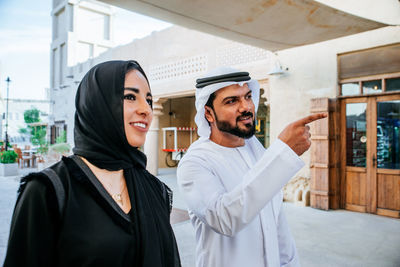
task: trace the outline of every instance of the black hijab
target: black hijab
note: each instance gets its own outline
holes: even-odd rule
[[[161,182],[146,170],[146,156],[136,148],[129,145],[125,134],[123,112],[125,73],[132,68],[141,72],[147,78],[143,70],[136,61],[109,61],[95,66],[83,78],[76,95],[76,107],[74,137],[75,143],[74,154],[84,157],[97,167],[113,171],[123,169],[131,201],[135,235],[139,237],[138,250],[139,259],[134,266],[147,266],[151,267],[166,266],[180,266],[180,262],[175,239],[169,220],[169,211]]]
[[[136,61],[110,61],[94,66],[86,75],[83,79],[78,89],[75,102],[76,108],[74,135],[75,147],[73,150],[74,154],[80,155],[86,158],[97,167],[109,170],[119,170],[136,166],[144,169],[146,165],[146,156],[136,148],[130,146],[125,135],[124,125],[123,110],[124,83],[127,70],[133,68],[138,70],[146,77],[144,72],[140,66]]]

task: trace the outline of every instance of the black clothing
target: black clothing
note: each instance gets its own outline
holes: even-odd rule
[[[146,170],[146,156],[136,148],[130,146],[125,135],[123,113],[125,72],[132,66],[144,74],[136,61],[110,61],[95,66],[85,75],[77,91],[74,135],[75,141],[74,154],[85,158],[97,167],[113,171],[123,169],[132,208],[130,215],[124,213],[109,195],[84,162],[77,156],[66,158],[52,167],[64,183],[66,194],[65,212],[57,217],[55,195],[38,174],[31,175],[24,179],[26,183],[21,186],[21,192],[14,212],[5,266],[139,266],[158,267],[181,266],[175,238],[169,220],[169,204],[162,192],[166,186]],[[34,264],[43,258],[53,260],[48,264]],[[24,256],[33,261],[16,264]]]
[[[66,191],[65,208],[61,215],[58,209],[54,189],[40,173],[31,174],[23,178],[16,207],[13,216],[9,242],[4,266],[38,266],[66,266],[180,266],[178,254],[174,238],[170,240],[164,240],[160,252],[143,261],[143,243],[137,236],[138,226],[134,220],[136,211],[133,204],[130,212],[126,215],[111,197],[91,171],[79,157],[74,156],[64,159],[50,168],[58,173]],[[166,220],[169,220],[169,199],[167,198],[160,202]],[[132,181],[126,180],[127,186],[130,197],[131,203],[135,203]],[[163,255],[162,250],[174,247],[174,252],[170,255]],[[170,258],[172,265],[168,264],[167,259]],[[155,236],[163,234],[155,232]],[[154,187],[161,187],[160,183]],[[151,243],[151,239],[145,243]]]

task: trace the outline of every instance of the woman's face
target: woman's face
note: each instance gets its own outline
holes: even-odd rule
[[[144,76],[137,70],[131,70],[125,75],[124,92],[124,102],[123,106],[124,112],[124,124],[125,134],[130,145],[134,147],[139,147],[144,144],[147,132],[151,124],[153,115],[152,110],[152,97],[149,86]]]

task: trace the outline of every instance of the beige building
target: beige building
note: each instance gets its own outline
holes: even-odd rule
[[[195,80],[209,70],[222,65],[227,65],[250,72],[251,76],[259,81],[263,90],[261,97],[257,136],[267,146],[287,124],[313,112],[326,111],[330,114],[329,118],[313,125],[313,149],[302,156],[306,165],[285,189],[286,200],[298,200],[302,205],[310,201],[312,206],[323,209],[340,208],[399,217],[400,205],[400,149],[399,145],[400,97],[400,26],[388,26],[327,41],[280,50],[275,53],[263,49],[178,26],[177,25],[126,45],[114,48],[88,60],[66,68],[67,78],[62,86],[54,88],[53,98],[54,104],[54,120],[67,125],[68,141],[72,143],[73,131],[74,96],[80,79],[94,64],[113,59],[134,59],[140,62],[149,77],[154,98],[154,119],[143,150],[148,155],[148,169],[156,175],[158,168],[176,164],[170,151],[174,148],[172,131],[165,131],[165,142],[163,127],[186,127],[177,131],[178,148],[184,150],[197,136],[189,130],[196,127],[194,121],[195,110],[194,106]],[[366,7],[358,12],[364,16],[381,22],[392,23],[398,19],[399,13],[376,9],[368,11]],[[57,68],[52,68],[52,76],[61,77]],[[343,5],[342,9],[356,9],[353,4]],[[66,41],[67,48],[76,41]],[[281,67],[281,71],[276,71],[275,66]]]

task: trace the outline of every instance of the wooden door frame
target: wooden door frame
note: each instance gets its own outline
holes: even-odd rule
[[[376,96],[369,96],[367,102],[367,118],[366,116],[367,124],[367,145],[366,180],[366,199],[367,203],[366,207],[368,213],[376,213],[377,205],[377,179],[376,170],[377,166],[376,151],[377,130],[376,125],[377,121],[376,102]]]
[[[353,103],[366,103],[367,105],[366,115],[367,127],[367,135],[368,137],[367,142],[366,178],[366,212],[370,213],[386,215],[385,211],[381,211],[377,206],[377,196],[378,192],[377,185],[377,176],[378,172],[400,174],[400,170],[379,170],[377,167],[377,149],[376,145],[377,141],[377,103],[393,100],[400,100],[400,94],[394,94],[361,96],[357,97],[341,98],[340,102],[340,111],[341,115],[340,120],[340,132],[341,138],[340,153],[341,157],[340,186],[341,193],[340,202],[340,207],[344,209],[346,208],[346,160],[347,162],[346,153],[346,104]]]

